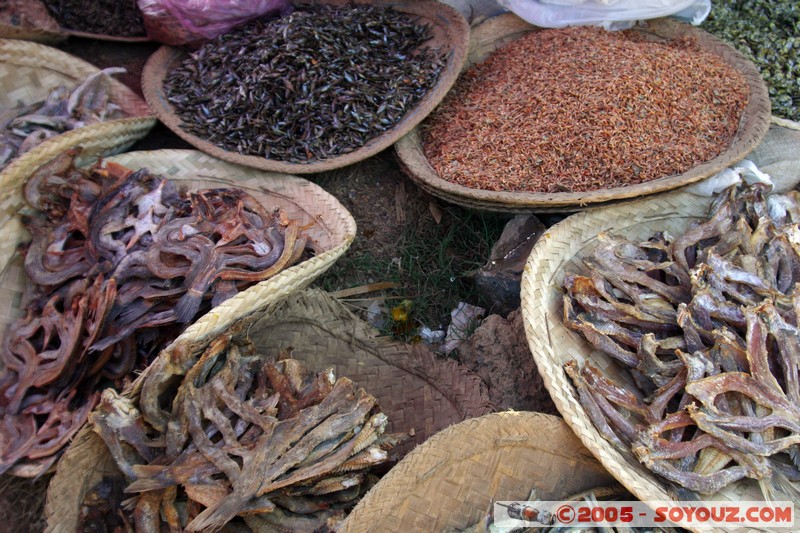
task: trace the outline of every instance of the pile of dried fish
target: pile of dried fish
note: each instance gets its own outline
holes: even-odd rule
[[[564,280],[563,317],[565,325],[581,333],[589,343],[615,360],[630,374],[627,387],[614,382],[588,361],[582,367],[574,360],[565,365],[588,416],[607,440],[619,450],[632,451],[646,467],[670,481],[679,496],[691,497],[690,491],[709,495],[742,478],[755,478],[768,501],[778,496],[800,502],[795,482],[800,480],[800,336],[798,321],[800,306],[799,192],[767,196],[768,185],[758,184],[732,187],[713,200],[707,220],[694,225],[677,238],[660,232],[644,243],[600,233],[596,250],[584,260],[587,275],[568,274]]]
[[[165,80],[165,93],[182,121],[182,128],[224,149],[281,161],[302,162],[326,159],[354,151],[399,122],[436,83],[445,63],[436,52],[423,45],[431,36],[431,27],[419,23],[411,16],[387,7],[358,4],[338,7],[320,6],[301,9],[288,16],[269,21],[259,19],[207,43],[171,72]]]
[[[331,369],[314,374],[294,359],[287,358],[274,362],[256,353],[253,344],[230,333],[213,340],[177,386],[169,389],[166,395],[151,394],[153,385],[173,381],[176,376],[152,372],[146,376],[139,403],[107,389],[91,418],[118,465],[131,482],[124,491],[139,494],[130,501],[137,532],[161,532],[162,520],[173,530],[203,531],[220,529],[234,519],[246,522],[253,530],[306,531],[327,530],[339,521],[371,484],[369,469],[388,460],[387,450],[398,442],[398,436],[384,433],[388,418],[378,410],[376,399],[345,377],[336,379]],[[151,414],[169,417],[165,425]],[[160,412],[160,405],[170,405],[170,413]]]
[[[91,75],[72,90],[62,85],[55,87],[43,102],[37,102],[30,105],[19,105],[15,108],[0,110],[0,170],[6,167],[15,158],[32,149],[44,141],[61,133],[91,124],[123,117],[123,113],[119,106],[110,101],[110,76],[126,72],[125,68],[111,67]]]
[[[63,28],[82,32],[119,37],[145,37],[145,28],[142,14],[138,7],[136,0],[43,0],[49,11]]]
[[[303,228],[281,211],[270,213],[251,196],[240,189],[209,189],[181,195],[172,182],[149,173],[146,169],[135,171],[113,163],[83,171],[73,166],[80,149],[66,151],[31,175],[24,188],[26,202],[37,211],[22,218],[33,239],[24,251],[24,268],[33,284],[27,287],[25,315],[12,324],[5,336],[0,355],[4,373],[0,377],[0,474],[19,461],[38,464],[45,470],[57,457],[59,451],[82,425],[98,398],[98,389],[110,380],[121,386],[133,370],[142,368],[193,319],[252,284],[268,278],[300,259],[307,241]]]
[[[132,530],[127,526],[129,521],[127,516],[121,507],[123,496],[124,481],[119,477],[105,476],[87,492],[81,504],[76,531],[83,533],[120,533]]]

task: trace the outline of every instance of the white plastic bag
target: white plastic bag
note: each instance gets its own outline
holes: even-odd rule
[[[589,25],[601,26],[609,30],[627,29],[633,26],[636,21],[668,16],[674,16],[688,21],[695,25],[702,23],[711,11],[711,0],[497,0],[500,4],[531,24],[542,27],[557,28],[570,26]]]
[[[727,168],[715,175],[701,181],[685,188],[686,191],[699,196],[710,197],[718,194],[732,185],[741,183],[743,179],[745,183],[750,184],[759,183],[767,185],[771,188],[773,184],[771,177],[767,174],[761,171],[752,161],[746,159],[741,161],[732,167]]]

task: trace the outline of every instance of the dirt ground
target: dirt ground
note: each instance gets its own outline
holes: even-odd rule
[[[513,409],[520,411],[535,411],[558,415],[556,408],[551,399],[537,370],[536,365],[530,353],[523,326],[521,311],[517,309],[509,314],[507,318],[495,314],[488,316],[469,338],[460,346],[458,359],[464,365],[476,372],[487,384],[491,401],[497,411]]]

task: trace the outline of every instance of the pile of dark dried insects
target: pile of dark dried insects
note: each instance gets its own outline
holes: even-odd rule
[[[447,60],[437,51],[423,44],[433,36],[431,28],[411,15],[384,7],[359,5],[346,7],[321,6],[300,10],[282,18],[267,20],[259,19],[207,43],[189,57],[165,79],[165,92],[183,122],[182,129],[227,150],[286,162],[303,163],[327,159],[354,151],[398,123],[437,82]]]
[[[713,3],[712,11],[702,28],[727,41],[753,61],[758,67],[769,89],[773,114],[796,121],[800,119],[800,28],[800,8],[796,0],[718,0]]]

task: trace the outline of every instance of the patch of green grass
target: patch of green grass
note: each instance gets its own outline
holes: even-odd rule
[[[408,296],[413,300],[416,310],[415,317],[430,327],[434,328],[448,323],[451,310],[461,301],[481,305],[470,273],[487,262],[493,243],[500,237],[505,220],[492,215],[476,214],[457,207],[446,208],[441,224],[423,221],[415,227],[409,227],[400,246],[406,284],[414,291]]]
[[[339,259],[315,284],[323,290],[331,292],[350,287],[385,281],[401,282],[396,267],[392,262],[390,257],[379,257],[367,249],[353,253],[349,252]]]
[[[474,213],[456,206],[445,206],[439,225],[428,212],[407,222],[392,257],[377,256],[367,249],[354,250],[346,254],[317,282],[321,288],[330,291],[372,282],[391,281],[401,283],[402,287],[384,292],[389,309],[404,298],[412,301],[409,319],[417,326],[424,325],[434,329],[446,327],[450,320],[450,313],[461,301],[484,306],[476,292],[471,273],[487,262],[493,244],[499,237],[508,218],[500,215]],[[410,333],[394,330],[395,336],[400,338],[407,337]]]

